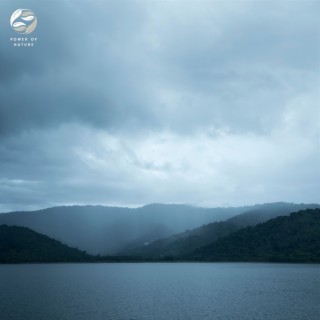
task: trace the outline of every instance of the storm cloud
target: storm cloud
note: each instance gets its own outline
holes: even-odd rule
[[[320,123],[319,84],[320,50],[318,21],[319,3],[315,1],[119,1],[53,1],[45,4],[41,1],[2,1],[0,15],[0,211],[37,208],[65,204],[98,204],[132,206],[153,202],[186,203],[207,206],[237,205],[276,201],[319,202],[320,160]],[[38,17],[38,26],[33,35],[39,39],[33,48],[14,48],[8,39],[17,36],[8,24],[11,13],[19,7],[31,8]]]

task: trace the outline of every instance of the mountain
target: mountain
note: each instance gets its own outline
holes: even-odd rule
[[[93,254],[114,254],[125,248],[133,247],[191,229],[213,221],[223,220],[245,211],[251,207],[231,208],[200,208],[184,205],[151,204],[140,208],[127,208],[96,206],[75,206],[55,207],[42,210],[26,212],[15,212],[0,214],[0,224],[23,226],[63,242],[70,246],[79,248]]]
[[[178,234],[162,239],[157,240],[150,243],[145,243],[143,246],[131,247],[121,251],[118,255],[124,255],[139,256],[148,259],[160,259],[166,257],[175,257],[175,258],[187,255],[198,248],[208,245],[219,239],[228,235],[242,228],[255,225],[276,217],[287,215],[293,212],[309,208],[319,208],[319,205],[315,205],[284,203],[272,203],[255,206],[250,210],[221,222],[215,222],[199,227],[195,229]]]
[[[320,209],[309,209],[293,213],[288,216],[281,216],[255,226],[246,227],[219,239],[208,245],[198,248],[189,254],[171,258],[172,261],[261,261],[288,262],[320,262]],[[28,228],[14,226],[0,225],[0,263],[60,262],[109,262],[142,261],[167,261],[168,257],[149,258],[141,256],[103,256],[93,256],[36,232]]]
[[[0,225],[0,263],[11,263],[34,262],[76,262],[91,261],[93,257],[79,250],[67,246],[58,241],[24,227]]]
[[[199,248],[184,258],[188,260],[197,261],[255,261],[300,262],[320,262],[320,209],[310,209],[293,213],[289,216],[279,217],[253,227],[248,227],[240,230],[209,245]]]

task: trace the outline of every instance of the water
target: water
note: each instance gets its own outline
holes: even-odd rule
[[[320,320],[320,265],[237,263],[125,263],[121,264],[48,264],[0,265],[0,320],[83,320],[172,320],[179,319],[242,320],[279,320]]]

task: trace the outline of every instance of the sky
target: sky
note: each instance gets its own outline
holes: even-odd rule
[[[169,1],[121,1],[74,0],[30,1],[0,0],[0,213],[15,210],[30,210],[60,205],[93,204],[124,206],[139,206],[150,203],[184,203],[203,207],[232,206],[281,201],[300,203],[320,203],[320,28],[319,24],[320,2],[307,0],[295,1],[230,1],[175,0]],[[33,10],[38,20],[37,28],[30,36],[38,39],[34,47],[14,48],[9,38],[20,36],[9,25],[10,15],[19,7]]]

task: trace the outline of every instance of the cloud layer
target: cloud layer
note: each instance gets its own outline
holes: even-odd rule
[[[319,202],[320,132],[319,80],[320,54],[318,19],[319,3],[314,1],[188,1],[147,1],[103,2],[55,1],[45,6],[39,1],[17,2],[5,1],[0,16],[1,36],[0,67],[0,211],[45,207],[59,204],[90,203],[126,205],[139,205],[151,202],[180,202],[206,206],[235,205],[274,201]],[[18,5],[30,8],[38,15],[38,27],[34,34],[39,40],[35,48],[13,48],[7,39],[15,36],[7,20]]]

